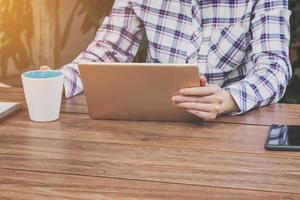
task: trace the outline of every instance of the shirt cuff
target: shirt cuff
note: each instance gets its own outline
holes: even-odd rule
[[[72,63],[64,66],[60,69],[58,70],[61,71],[64,75],[64,93],[66,98],[69,98],[77,95],[83,92],[83,86],[80,78],[80,74],[78,69],[78,65],[74,63]]]
[[[240,111],[231,113],[231,115],[241,115],[247,112],[256,107],[257,107],[256,102],[256,96],[252,88],[247,84],[243,82],[239,82],[225,87],[223,89],[231,94],[231,95],[235,101],[239,108],[239,110]]]

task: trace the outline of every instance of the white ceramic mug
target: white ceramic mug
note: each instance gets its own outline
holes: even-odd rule
[[[49,122],[58,120],[59,118],[61,103],[63,87],[63,83],[64,77],[63,73],[58,71],[46,71],[38,70],[36,71],[32,71],[26,72],[21,75],[27,105],[30,119],[37,122]]]

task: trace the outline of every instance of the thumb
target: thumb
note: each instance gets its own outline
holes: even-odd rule
[[[40,70],[50,70],[52,69],[48,66],[42,66],[41,65]]]
[[[201,76],[199,77],[200,81],[200,85],[201,87],[205,87],[208,83],[207,84],[207,80],[205,76]]]

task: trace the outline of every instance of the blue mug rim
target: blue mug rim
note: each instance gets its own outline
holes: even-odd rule
[[[21,76],[27,79],[40,80],[46,80],[53,79],[63,76],[63,73],[57,70],[31,70],[33,71],[29,71],[22,73],[22,75]],[[28,76],[28,74],[33,73],[35,72],[37,72],[44,73],[42,72],[46,73],[44,72],[56,73],[53,76],[49,77],[32,77]]]

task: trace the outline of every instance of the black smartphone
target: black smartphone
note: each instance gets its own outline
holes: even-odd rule
[[[265,148],[268,150],[290,151],[300,151],[300,126],[279,125],[272,125],[269,130],[269,132],[267,140],[265,144]]]

